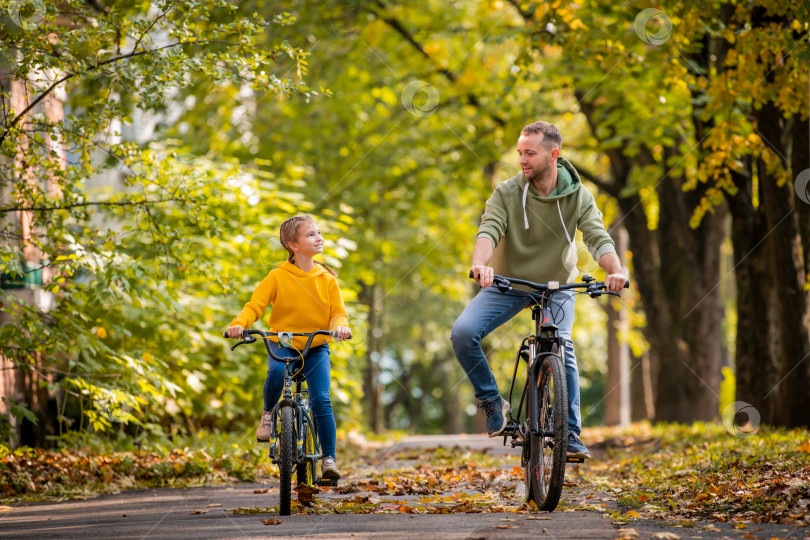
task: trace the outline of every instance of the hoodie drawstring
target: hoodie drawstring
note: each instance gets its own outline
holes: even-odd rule
[[[559,199],[556,202],[559,215],[563,229],[564,229],[569,246],[569,253],[567,259],[564,263],[565,268],[568,269],[570,264],[570,272],[567,280],[570,284],[579,274],[576,264],[576,255],[577,251],[573,241],[565,225],[561,210]]]
[[[527,217],[526,204],[529,185],[528,179],[523,190],[522,204],[523,208],[524,220],[524,229],[529,229],[529,223]]]

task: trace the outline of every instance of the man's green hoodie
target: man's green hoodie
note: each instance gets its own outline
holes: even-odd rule
[[[574,242],[577,227],[582,231],[585,244],[596,261],[606,253],[615,253],[614,243],[604,226],[601,213],[597,207],[593,196],[582,183],[574,167],[564,157],[557,157],[557,188],[547,197],[542,197],[521,171],[518,175],[498,185],[487,203],[477,236],[490,239],[494,249],[503,239],[502,256],[492,260],[496,274],[542,283],[550,281],[571,282],[576,279],[576,248]]]

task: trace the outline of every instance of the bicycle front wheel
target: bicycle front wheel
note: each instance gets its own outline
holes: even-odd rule
[[[293,468],[295,461],[295,451],[296,447],[294,423],[295,421],[293,408],[289,406],[284,406],[280,408],[281,428],[278,443],[278,462],[280,473],[280,498],[279,515],[290,515],[291,507],[291,487]]]
[[[316,475],[316,470],[315,461],[305,457],[315,454],[315,427],[308,415],[304,415],[304,461],[298,463],[297,468],[297,481],[299,484],[303,483],[309,486],[314,486]]]
[[[568,401],[565,374],[561,358],[557,355],[555,346],[553,353],[543,357],[538,375],[537,402],[536,409],[538,416],[538,432],[528,432],[530,451],[525,470],[528,495],[535,503],[539,510],[553,511],[558,505],[562,490],[567,456],[567,411]]]

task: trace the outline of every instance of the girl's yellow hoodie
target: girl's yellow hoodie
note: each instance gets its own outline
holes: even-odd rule
[[[251,299],[230,325],[248,328],[263,315],[268,305],[272,306],[269,322],[270,332],[310,332],[316,330],[333,330],[339,326],[348,326],[348,317],[336,278],[319,263],[308,273],[289,262],[285,262],[278,268],[271,270],[255,289]],[[293,345],[301,351],[305,345],[307,337],[294,337]],[[323,344],[330,339],[324,336],[316,336],[313,340],[312,347]]]

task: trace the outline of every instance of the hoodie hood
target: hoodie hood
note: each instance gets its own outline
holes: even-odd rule
[[[325,268],[321,264],[315,263],[314,268],[310,272],[306,272],[289,261],[285,261],[280,268],[289,272],[299,277],[313,277],[327,272]]]
[[[545,202],[552,202],[568,196],[576,192],[581,187],[581,179],[577,172],[569,161],[560,155],[557,159],[557,185],[548,197],[542,197],[526,178],[524,172],[520,171],[517,176],[517,180],[521,190],[527,189],[527,196]]]

